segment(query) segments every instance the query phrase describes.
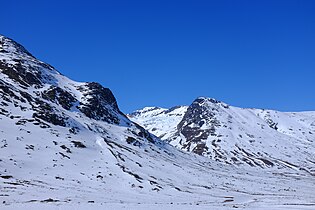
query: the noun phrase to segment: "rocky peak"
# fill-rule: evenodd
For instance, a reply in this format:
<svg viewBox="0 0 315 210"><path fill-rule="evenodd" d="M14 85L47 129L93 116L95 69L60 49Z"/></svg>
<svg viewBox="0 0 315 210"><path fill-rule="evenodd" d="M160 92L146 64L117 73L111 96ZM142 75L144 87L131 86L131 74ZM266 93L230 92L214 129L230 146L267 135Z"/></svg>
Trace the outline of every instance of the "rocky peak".
<svg viewBox="0 0 315 210"><path fill-rule="evenodd" d="M0 69L1 73L5 74L10 80L12 80L20 86L24 88L32 87L37 88L42 88L45 83L53 83L54 79L52 74L60 74L50 65L45 63L38 60L21 45L11 39L0 35Z"/></svg>
<svg viewBox="0 0 315 210"><path fill-rule="evenodd" d="M79 111L89 118L116 124L128 124L128 119L119 109L115 98L113 94L110 90L95 82L81 83L73 81L62 75L50 65L38 60L32 55L21 45L10 39L0 35L0 81L1 87L0 91L3 92L2 98L14 103L25 110L25 105L22 106L21 103L28 102L34 118L42 120L55 125L64 126L70 125L71 118L65 111Z"/></svg>
<svg viewBox="0 0 315 210"><path fill-rule="evenodd" d="M0 35L0 52L3 53L10 54L14 54L22 56L28 56L30 57L35 58L31 53L26 50L23 46L13 40L2 35Z"/></svg>
<svg viewBox="0 0 315 210"><path fill-rule="evenodd" d="M216 115L218 111L217 106L222 102L210 98L200 97L193 101L193 102L188 108L183 118L177 126L178 133L177 136L183 135L185 137L185 141L180 142L184 150L191 151L201 155L208 151L208 147L207 147L205 142L209 135L214 135L216 128L220 126L220 122L217 120ZM198 145L191 149L191 144Z"/></svg>
<svg viewBox="0 0 315 210"><path fill-rule="evenodd" d="M223 102L213 98L203 97L198 97L198 98L194 100L191 106L197 105L198 106L215 106L219 107L220 106L224 108L228 108L229 106L229 105Z"/></svg>
<svg viewBox="0 0 315 210"><path fill-rule="evenodd" d="M90 118L97 120L101 120L117 124L120 122L119 118L119 114L124 116L123 118L126 118L119 110L116 99L110 89L104 87L98 83L94 82L84 84L86 85L79 87L79 89L83 94L79 107L80 111Z"/></svg>
<svg viewBox="0 0 315 210"><path fill-rule="evenodd" d="M108 88L104 88L101 84L94 82L90 82L86 84L89 89L89 94L87 95L92 96L92 97L90 100L91 102L93 97L94 101L95 100L97 99L100 103L104 103L109 105L113 107L114 109L119 110L116 99L113 94L111 90Z"/></svg>
<svg viewBox="0 0 315 210"><path fill-rule="evenodd" d="M185 114L181 123L179 123L179 126L194 124L194 127L202 127L202 125L206 122L211 123L215 117L216 113L217 112L218 112L221 107L228 108L228 106L224 103L215 99L211 98L202 97L198 97L198 98L194 100L190 106L188 108L186 113Z"/></svg>

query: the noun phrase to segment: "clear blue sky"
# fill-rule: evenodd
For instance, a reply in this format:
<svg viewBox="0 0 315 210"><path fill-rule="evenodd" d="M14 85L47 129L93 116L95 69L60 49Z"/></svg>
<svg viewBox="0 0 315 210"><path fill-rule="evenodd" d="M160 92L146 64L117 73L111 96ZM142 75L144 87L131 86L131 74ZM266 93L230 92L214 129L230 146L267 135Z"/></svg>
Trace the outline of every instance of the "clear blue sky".
<svg viewBox="0 0 315 210"><path fill-rule="evenodd" d="M62 1L56 0L34 1L11 0L1 2L0 20L1 24L0 34L10 37L24 45L33 55L54 66L66 76L79 81L96 81L113 90L122 111L127 112L146 106L170 107L176 105L189 105L197 96L206 96L215 98L236 106L247 107L268 108L286 111L315 110L315 1L300 0L294 1L287 0L267 1L220 0L206 1L194 0L188 1L182 0L176 1L168 0L122 1L118 0L104 1Z"/></svg>

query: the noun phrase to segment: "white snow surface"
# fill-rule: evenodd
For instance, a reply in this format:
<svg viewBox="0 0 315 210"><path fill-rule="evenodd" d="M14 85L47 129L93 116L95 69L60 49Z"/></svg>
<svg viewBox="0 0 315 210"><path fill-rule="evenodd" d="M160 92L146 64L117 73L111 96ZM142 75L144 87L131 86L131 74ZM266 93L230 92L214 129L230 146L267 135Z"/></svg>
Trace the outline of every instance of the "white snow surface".
<svg viewBox="0 0 315 210"><path fill-rule="evenodd" d="M149 110L145 108L128 115L131 120L142 126L152 133L169 143L180 149L190 152L194 150L199 144L204 144L207 149L201 154L212 159L230 164L247 164L262 167L270 167L269 162L300 170L304 170L314 175L315 173L315 112L281 112L272 110L254 109L247 109L230 106L222 102L214 103L217 100L202 98L203 102L199 105L211 115L203 116L198 121L190 122L187 113L189 109L191 114L196 111L194 102L190 107L186 106L181 106L169 109L170 110L161 108L153 110ZM198 131L189 135L194 135L191 141L186 140L188 135L184 136L183 126L187 126ZM196 139L205 133L208 134L198 142Z"/></svg>
<svg viewBox="0 0 315 210"><path fill-rule="evenodd" d="M315 209L315 177L311 170L315 163L313 153L306 147L313 147L313 134L306 135L304 129L313 123L314 113L285 113L271 112L268 117L281 118L278 131L269 130L270 134L263 141L274 141L256 148L254 152L264 149L275 157L284 158L287 153L295 153L298 157L291 159L301 164L296 168L279 163L271 167L252 167L246 164L230 164L183 151L153 136L146 136L141 128L127 119L123 114L116 113L120 119L120 123L115 124L89 118L74 107L69 110L64 109L57 103L45 101L68 118L68 126L59 126L46 122L34 121L33 116L34 111L28 102L13 98L7 101L0 97L0 184L0 209L146 209ZM147 109L147 117L155 116L154 120L148 122L149 130L154 134L153 127L167 140L176 134L176 126L187 110L187 107L178 107L168 113L163 109ZM75 82L62 75L51 67L39 65L40 71L48 76L43 89L53 84L69 92L80 102L84 102L83 93L76 88L86 84ZM235 131L229 131L229 135L238 136L238 132L249 132L257 136L263 135L262 132L256 132L257 122L262 126L267 112L259 110L244 110L232 107L228 114L239 117L237 121L242 124L243 120L247 119L251 126L246 130L239 130L239 124L234 125ZM15 56L21 56L26 61L25 65L36 66L41 62L24 52L17 51L16 45L9 40L0 49L0 60L4 60L8 63L14 63ZM22 96L19 91L27 91L33 98L39 98L42 90L32 86L26 89L3 74L0 68L0 80L18 96ZM279 147L272 149L272 143L285 141ZM302 157L308 158L309 163L299 159ZM76 132L70 130L74 125L78 128ZM303 163L307 163L304 170L300 170ZM0 94L6 88L1 85ZM0 41L7 38L0 36ZM3 48L10 53L3 53ZM226 143L225 147L234 145ZM260 121L255 117L259 114ZM297 155L306 152L304 156ZM283 135L290 137L284 139ZM287 121L292 118L296 120ZM138 123L143 124L144 120Z"/></svg>
<svg viewBox="0 0 315 210"><path fill-rule="evenodd" d="M127 116L130 118L130 119L144 127L149 131L160 138L164 140L168 139L175 134L177 130L176 127L183 117L188 107L186 106L180 106L168 109L157 107L146 107L141 110L138 110Z"/></svg>

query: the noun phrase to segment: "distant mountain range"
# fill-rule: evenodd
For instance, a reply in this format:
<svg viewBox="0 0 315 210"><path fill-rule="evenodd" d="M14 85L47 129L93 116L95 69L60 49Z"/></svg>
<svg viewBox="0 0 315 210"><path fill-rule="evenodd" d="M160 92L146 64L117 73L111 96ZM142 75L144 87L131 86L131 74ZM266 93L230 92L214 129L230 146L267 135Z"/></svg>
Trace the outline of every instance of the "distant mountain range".
<svg viewBox="0 0 315 210"><path fill-rule="evenodd" d="M314 162L315 156L314 150L315 140L315 112L281 112L270 110L237 108L212 98L199 97L189 106L179 106L169 109L165 109L157 107L147 107L129 114L129 118L160 138L174 146L185 151L194 153L208 157L214 160L230 164L247 164L251 166L266 167L271 167L278 164L284 167L289 167L294 169L307 171L311 174L315 174Z"/></svg>

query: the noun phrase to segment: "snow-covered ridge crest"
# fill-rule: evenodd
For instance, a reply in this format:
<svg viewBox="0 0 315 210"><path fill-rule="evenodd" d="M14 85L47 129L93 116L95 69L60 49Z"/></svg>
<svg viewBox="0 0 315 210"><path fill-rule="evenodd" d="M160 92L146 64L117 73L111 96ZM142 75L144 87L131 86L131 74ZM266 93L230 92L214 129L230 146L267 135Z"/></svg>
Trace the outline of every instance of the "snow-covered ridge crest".
<svg viewBox="0 0 315 210"><path fill-rule="evenodd" d="M14 54L21 57L24 56L22 57L34 58L34 56L29 52L21 45L13 40L0 34L0 49L2 53L7 53Z"/></svg>
<svg viewBox="0 0 315 210"><path fill-rule="evenodd" d="M172 136L176 133L176 127L178 123L182 118L188 107L186 106L177 106L169 109L162 108L156 107L146 107L140 110L138 110L132 113L127 115L131 120L145 127L149 132L153 133L157 136L166 141Z"/></svg>
<svg viewBox="0 0 315 210"><path fill-rule="evenodd" d="M32 112L35 108L39 110L33 114L36 119L41 119L57 125L65 126L71 124L71 114L59 109L62 108L68 111L72 110L76 110L90 118L96 119L118 124L128 124L129 120L120 112L115 98L111 91L107 88L102 87L100 84L93 82L82 83L73 81L59 73L55 68L50 65L38 60L26 50L23 46L8 38L1 36L0 39L1 48L0 59L0 68L1 72L0 81L2 85L11 87L15 91L6 92L6 97L8 100L16 95L28 95L30 105L33 106Z"/></svg>
<svg viewBox="0 0 315 210"><path fill-rule="evenodd" d="M154 134L178 148L182 150L199 154L224 163L236 165L245 164L258 167L273 167L279 164L285 167L292 167L307 171L310 173L315 173L315 168L313 163L309 158L315 158L315 112L281 112L272 110L252 109L247 109L235 107L215 99L204 97L199 97L194 100L190 106L183 106L176 115L167 115L167 109L156 113L153 111L141 114L141 111L135 115L129 114L130 119L140 124Z"/></svg>

